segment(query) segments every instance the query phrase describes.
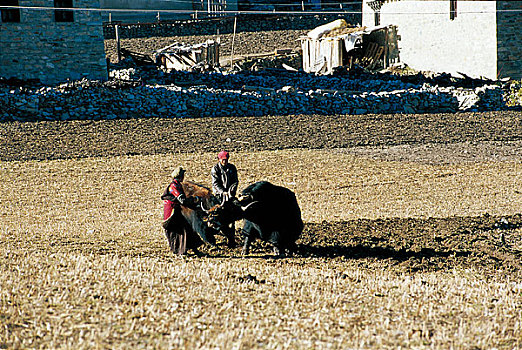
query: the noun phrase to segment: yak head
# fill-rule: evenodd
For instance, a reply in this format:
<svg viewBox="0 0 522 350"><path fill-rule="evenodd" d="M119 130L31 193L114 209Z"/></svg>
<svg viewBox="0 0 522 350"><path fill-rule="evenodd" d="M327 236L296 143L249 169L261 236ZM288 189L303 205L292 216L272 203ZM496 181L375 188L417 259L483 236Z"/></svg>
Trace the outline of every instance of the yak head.
<svg viewBox="0 0 522 350"><path fill-rule="evenodd" d="M245 214L256 202L249 196L242 195L237 198L224 199L221 203L213 206L209 209L206 209L202 202L201 206L207 215L205 219L209 227L219 230L221 228L245 217Z"/></svg>

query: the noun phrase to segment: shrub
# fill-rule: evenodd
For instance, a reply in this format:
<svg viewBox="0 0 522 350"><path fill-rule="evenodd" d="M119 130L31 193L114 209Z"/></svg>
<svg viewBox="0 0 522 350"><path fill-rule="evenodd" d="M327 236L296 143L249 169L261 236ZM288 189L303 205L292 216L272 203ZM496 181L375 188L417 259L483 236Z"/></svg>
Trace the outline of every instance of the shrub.
<svg viewBox="0 0 522 350"><path fill-rule="evenodd" d="M522 107L522 80L514 80L508 83L508 87L505 98L506 100L506 104L511 107Z"/></svg>

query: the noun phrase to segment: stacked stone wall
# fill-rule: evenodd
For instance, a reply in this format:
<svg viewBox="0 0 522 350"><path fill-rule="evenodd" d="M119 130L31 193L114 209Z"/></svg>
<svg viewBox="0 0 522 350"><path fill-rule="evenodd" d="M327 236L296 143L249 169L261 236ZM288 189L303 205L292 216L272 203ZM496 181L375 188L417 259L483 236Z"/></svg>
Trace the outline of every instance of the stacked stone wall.
<svg viewBox="0 0 522 350"><path fill-rule="evenodd" d="M115 39L115 25L118 25L120 38L135 38L161 36L176 36L209 35L233 33L234 29L234 17L222 17L220 18L212 18L174 21L150 23L121 23L113 22L104 24L104 35L105 39ZM360 24L362 19L361 14L347 13L342 13L338 14L312 15L253 15L245 14L236 16L236 32L247 32L277 30L300 29L307 30L332 21L339 18L343 18L354 25Z"/></svg>
<svg viewBox="0 0 522 350"><path fill-rule="evenodd" d="M54 10L38 9L33 8L20 10L20 23L0 22L0 75L6 78L31 79L38 79L45 83L54 83L64 81L68 79L81 79L82 77L105 80L108 76L104 49L102 21L99 12L93 11L74 11L74 22L56 22L54 16ZM55 3L51 0L20 0L18 5L29 7L53 7ZM99 6L98 1L82 0L74 1L74 8L90 8Z"/></svg>
<svg viewBox="0 0 522 350"><path fill-rule="evenodd" d="M497 21L498 25L497 29L498 61L498 74L499 78L509 77L515 79L522 79L522 1L498 1L497 10Z"/></svg>
<svg viewBox="0 0 522 350"><path fill-rule="evenodd" d="M503 97L504 89L497 85L486 85L473 88L440 87L425 83L421 85L403 82L399 80L377 80L343 77L316 77L312 75L304 75L297 81L290 75L282 73L271 78L252 76L211 75L204 85L185 88L176 85L132 83L128 80L115 86L116 82L103 83L85 80L62 84L55 87L26 88L0 87L0 122L15 120L19 121L136 118L180 118L312 114L320 115L359 114L433 113L467 111L486 111L507 109ZM265 82L265 87L255 86L256 82ZM239 83L246 85L242 88L232 88ZM229 85L229 89L212 87L218 86ZM348 90L334 90L333 87L342 87ZM284 82L294 84L282 86ZM130 78L132 72L127 72Z"/></svg>

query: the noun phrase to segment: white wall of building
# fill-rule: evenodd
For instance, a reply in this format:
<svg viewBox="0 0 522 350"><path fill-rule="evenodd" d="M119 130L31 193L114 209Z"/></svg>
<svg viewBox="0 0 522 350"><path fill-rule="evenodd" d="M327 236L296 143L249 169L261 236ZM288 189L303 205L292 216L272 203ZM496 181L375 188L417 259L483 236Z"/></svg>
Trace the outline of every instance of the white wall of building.
<svg viewBox="0 0 522 350"><path fill-rule="evenodd" d="M399 43L400 53L400 60L415 69L455 74L462 72L473 77L484 77L497 79L496 1L457 1L457 15L454 20L450 20L450 1L418 1L410 0L406 1L396 0L384 3L381 9L381 24L393 24L398 26L398 33L402 39ZM365 0L363 6L363 25L374 26L374 12Z"/></svg>

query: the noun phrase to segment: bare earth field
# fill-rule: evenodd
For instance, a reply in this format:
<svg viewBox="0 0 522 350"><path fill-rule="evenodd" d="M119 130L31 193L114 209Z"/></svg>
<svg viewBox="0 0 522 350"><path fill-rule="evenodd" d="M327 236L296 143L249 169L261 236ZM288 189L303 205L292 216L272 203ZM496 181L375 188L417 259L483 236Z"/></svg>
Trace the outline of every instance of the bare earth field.
<svg viewBox="0 0 522 350"><path fill-rule="evenodd" d="M232 54L232 43L234 43L233 52L235 57L263 53L274 52L275 49L300 49L301 45L299 37L305 35L309 31L305 30L278 30L280 31L260 32L242 32L236 33L236 37L232 34L210 35L161 37L139 38L121 39L120 44L122 48L148 55L152 57L153 53L158 50L176 42L184 43L188 45L192 45L202 43L208 40L220 40L220 57L224 58ZM105 41L105 50L112 63L117 62L116 40L109 39Z"/></svg>
<svg viewBox="0 0 522 350"><path fill-rule="evenodd" d="M0 125L0 326L0 348L90 349L94 348L273 349L522 349L522 116L515 112L426 115L304 116L217 119L80 121L68 122L9 123ZM241 188L254 181L267 180L294 190L301 205L305 227L296 256L274 259L268 246L258 241L250 256L242 257L239 249L203 249L205 256L173 257L161 228L162 203L159 199L173 167L182 163L188 170L187 179L209 186L209 171L222 147L233 151L231 160L239 169Z"/></svg>

